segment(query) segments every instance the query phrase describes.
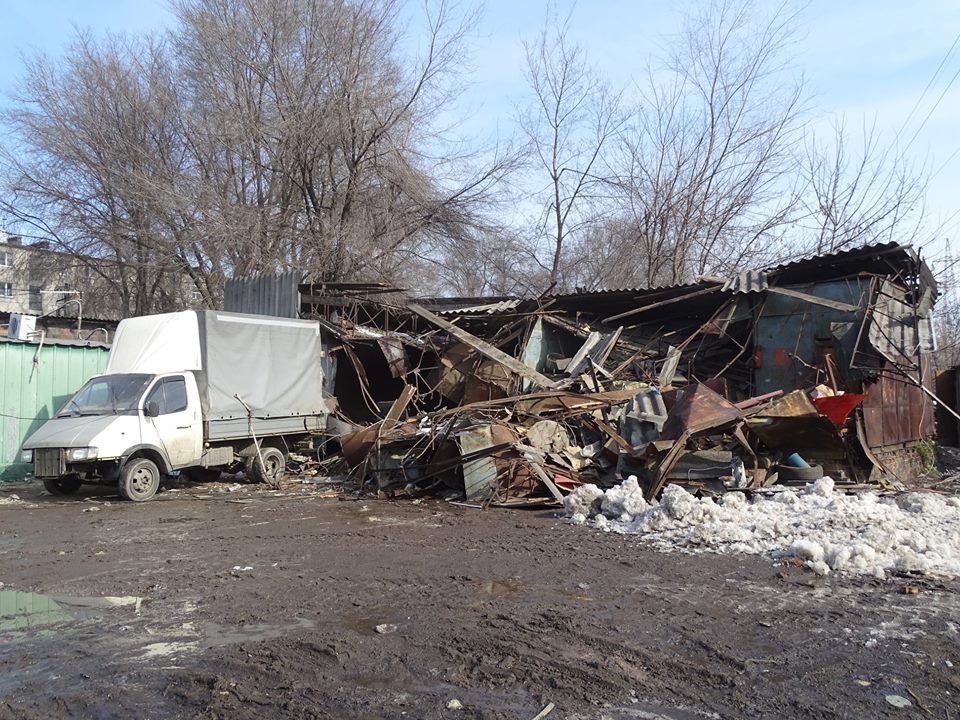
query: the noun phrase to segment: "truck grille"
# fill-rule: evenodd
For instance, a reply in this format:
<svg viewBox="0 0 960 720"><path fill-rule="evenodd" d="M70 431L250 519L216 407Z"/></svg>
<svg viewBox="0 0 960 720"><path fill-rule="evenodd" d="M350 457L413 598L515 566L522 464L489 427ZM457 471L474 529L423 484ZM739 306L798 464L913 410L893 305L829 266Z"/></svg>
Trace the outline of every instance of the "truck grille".
<svg viewBox="0 0 960 720"><path fill-rule="evenodd" d="M34 449L34 473L35 477L59 477L65 473L64 450L57 448L51 449Z"/></svg>

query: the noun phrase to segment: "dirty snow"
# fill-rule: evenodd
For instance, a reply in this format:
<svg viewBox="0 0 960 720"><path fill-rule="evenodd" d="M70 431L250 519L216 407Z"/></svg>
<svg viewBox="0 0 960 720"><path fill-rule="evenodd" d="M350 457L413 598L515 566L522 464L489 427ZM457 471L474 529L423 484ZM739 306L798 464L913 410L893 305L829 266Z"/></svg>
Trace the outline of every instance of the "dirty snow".
<svg viewBox="0 0 960 720"><path fill-rule="evenodd" d="M799 491L789 489L750 500L742 493L730 492L717 499L697 498L676 484L667 486L659 503L647 504L634 475L621 485L604 491L591 484L582 486L565 498L565 506L572 523L588 524L602 531L644 535L655 548L704 552L762 554L777 558L795 556L820 575L836 571L882 577L891 572L919 571L931 573L960 574L960 498L929 493L910 493L888 498L869 491L850 496L835 489L833 480L825 477Z"/></svg>

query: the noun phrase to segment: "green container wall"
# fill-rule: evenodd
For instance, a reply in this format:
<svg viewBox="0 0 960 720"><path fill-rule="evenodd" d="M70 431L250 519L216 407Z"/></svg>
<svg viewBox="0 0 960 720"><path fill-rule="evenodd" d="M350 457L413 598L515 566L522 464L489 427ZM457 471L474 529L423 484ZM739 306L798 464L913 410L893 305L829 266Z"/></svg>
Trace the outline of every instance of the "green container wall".
<svg viewBox="0 0 960 720"><path fill-rule="evenodd" d="M90 377L103 372L108 354L106 348L47 344L4 341L0 341L0 480L20 480L26 476L31 467L20 462L21 447L26 438L57 412Z"/></svg>

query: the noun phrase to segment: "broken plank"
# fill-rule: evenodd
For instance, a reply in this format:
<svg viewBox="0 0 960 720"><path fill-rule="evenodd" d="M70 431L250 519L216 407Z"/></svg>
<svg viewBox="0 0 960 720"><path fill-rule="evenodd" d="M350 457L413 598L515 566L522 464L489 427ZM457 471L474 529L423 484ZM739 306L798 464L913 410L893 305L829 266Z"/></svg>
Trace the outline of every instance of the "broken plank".
<svg viewBox="0 0 960 720"><path fill-rule="evenodd" d="M564 499L564 497L556 485L544 469L538 462L530 461L528 465L557 500L562 503Z"/></svg>
<svg viewBox="0 0 960 720"><path fill-rule="evenodd" d="M414 302L406 307L412 312L428 322L445 331L461 342L469 346L486 357L504 366L516 374L526 378L539 387L546 389L551 389L555 387L555 382L494 346L429 311Z"/></svg>
<svg viewBox="0 0 960 720"><path fill-rule="evenodd" d="M858 306L834 300L827 299L798 291L780 287L769 287L767 291L770 293L777 294L801 300L813 304L819 305L833 309L849 312L858 312L862 309Z"/></svg>
<svg viewBox="0 0 960 720"><path fill-rule="evenodd" d="M379 430L378 435L382 435L396 426L400 418L416 391L414 387L410 385L405 385L399 396L391 406Z"/></svg>
<svg viewBox="0 0 960 720"><path fill-rule="evenodd" d="M604 420L591 416L590 421L613 440L626 452L631 455L637 450L624 438L609 424Z"/></svg>

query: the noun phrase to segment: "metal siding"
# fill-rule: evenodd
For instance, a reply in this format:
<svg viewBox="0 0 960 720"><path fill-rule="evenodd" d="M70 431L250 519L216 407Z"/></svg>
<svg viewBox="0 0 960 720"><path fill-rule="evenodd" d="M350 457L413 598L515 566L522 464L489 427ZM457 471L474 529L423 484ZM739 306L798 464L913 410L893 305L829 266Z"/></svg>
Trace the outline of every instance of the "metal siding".
<svg viewBox="0 0 960 720"><path fill-rule="evenodd" d="M864 426L868 445L873 448L901 445L934 436L935 428L933 419L934 411L932 402L921 389L900 378L885 373L875 382L865 384L864 389L866 396L863 404ZM924 382L929 386L931 373L929 357L921 359L924 366ZM887 373L892 372L888 364Z"/></svg>
<svg viewBox="0 0 960 720"><path fill-rule="evenodd" d="M756 347L762 354L762 366L755 373L756 393L763 393L781 389L788 391L812 385L815 374L803 364L790 360L788 356L794 353L808 364L815 365L818 361L817 338L831 338L831 323L840 322L859 321L862 316L812 303L802 299L783 295L767 294L756 327ZM869 287L868 280L843 280L805 285L792 285L791 289L824 299L859 305ZM847 373L846 368L840 368L841 377Z"/></svg>
<svg viewBox="0 0 960 720"><path fill-rule="evenodd" d="M36 343L0 342L0 408L2 424L0 435L0 480L24 479L29 466L19 463L20 449L25 439L56 412L66 401L90 376L103 372L108 352L106 348L45 344L42 348ZM38 365L34 369L33 360L39 347Z"/></svg>
<svg viewBox="0 0 960 720"><path fill-rule="evenodd" d="M224 291L224 311L270 316L294 318L299 317L300 299L298 288L300 276L292 272L279 275L264 275L248 278L234 278L226 281Z"/></svg>
<svg viewBox="0 0 960 720"><path fill-rule="evenodd" d="M879 382L865 384L865 398L862 407L864 422L864 429L868 446L872 448L876 448L884 446L883 435L883 419L882 388Z"/></svg>

